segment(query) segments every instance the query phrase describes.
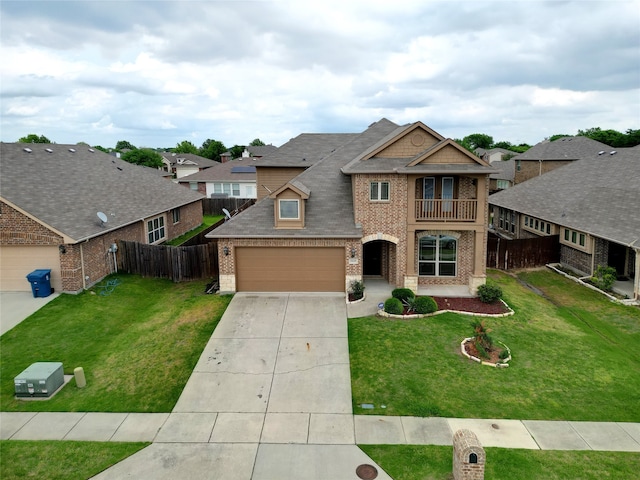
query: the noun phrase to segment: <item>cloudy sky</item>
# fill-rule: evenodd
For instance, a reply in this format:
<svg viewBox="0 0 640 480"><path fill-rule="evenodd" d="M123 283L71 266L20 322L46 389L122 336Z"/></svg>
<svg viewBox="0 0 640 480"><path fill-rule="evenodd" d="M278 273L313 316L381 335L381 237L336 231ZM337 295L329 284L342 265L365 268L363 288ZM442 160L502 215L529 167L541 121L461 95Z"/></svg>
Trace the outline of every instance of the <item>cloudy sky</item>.
<svg viewBox="0 0 640 480"><path fill-rule="evenodd" d="M240 1L0 1L1 141L12 142L29 133L44 135L58 143L85 142L112 148L118 140L127 140L137 146L170 147L185 139L199 146L210 137L228 145L245 144L256 138L278 146L302 132L357 132L383 117L402 124L420 120L446 137L460 138L472 133L487 133L497 140L533 144L555 133L577 134L577 130L595 127L623 130L640 128L640 1L449 1L405 0Z"/></svg>

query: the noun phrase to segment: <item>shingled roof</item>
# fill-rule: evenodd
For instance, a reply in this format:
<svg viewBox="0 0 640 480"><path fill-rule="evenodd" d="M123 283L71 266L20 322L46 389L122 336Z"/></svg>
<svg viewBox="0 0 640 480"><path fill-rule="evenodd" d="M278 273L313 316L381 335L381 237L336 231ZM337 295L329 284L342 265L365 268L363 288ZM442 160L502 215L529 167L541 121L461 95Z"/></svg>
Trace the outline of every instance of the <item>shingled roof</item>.
<svg viewBox="0 0 640 480"><path fill-rule="evenodd" d="M640 246L640 145L639 147L618 149L615 154L609 153L613 150L609 146L606 153L588 155L575 162L557 169L550 173L534 178L510 188L494 194L489 197L490 204L516 211L547 221L626 245Z"/></svg>
<svg viewBox="0 0 640 480"><path fill-rule="evenodd" d="M182 177L177 180L179 183L200 182L256 182L256 174L255 167L260 164L261 160L253 158L238 158L238 159L222 163L215 162L216 165L192 174ZM238 167L248 167L246 171L240 172L233 172L234 168L238 170ZM252 167L252 171L248 171Z"/></svg>
<svg viewBox="0 0 640 480"><path fill-rule="evenodd" d="M331 134L305 133L299 135L280 147L276 151L266 155L260 159L260 167L300 167L307 168L324 158L340 146L355 138L359 134Z"/></svg>
<svg viewBox="0 0 640 480"><path fill-rule="evenodd" d="M362 234L361 228L355 225L351 183L351 178L340 171L342 167L392 132L399 126L383 118L359 134L304 134L291 140L296 145L290 146L286 143L278 149L277 155L284 153L285 157L280 160L273 157L267 160L273 165L284 166L301 165L300 153L304 152L305 157L313 165L295 178L294 183L303 185L310 193L305 209L305 229L274 229L273 199L265 198L208 234L208 238L232 238L255 237L261 238L302 237L359 238ZM260 167L267 156L260 160Z"/></svg>
<svg viewBox="0 0 640 480"><path fill-rule="evenodd" d="M172 166L185 165L197 166L202 169L208 168L216 165L218 162L195 154L185 153L162 152L162 157L166 159Z"/></svg>
<svg viewBox="0 0 640 480"><path fill-rule="evenodd" d="M202 199L202 195L159 176L145 168L124 161L83 145L1 143L0 199L16 207L65 237L67 243L79 242L141 220ZM97 212L104 212L109 219L103 226L97 216Z"/></svg>
<svg viewBox="0 0 640 480"><path fill-rule="evenodd" d="M605 144L583 136L577 136L573 137L564 137L554 141L546 140L537 144L529 149L525 152L514 157L518 160L525 161L531 161L578 160L596 154L602 151L611 152L613 148Z"/></svg>

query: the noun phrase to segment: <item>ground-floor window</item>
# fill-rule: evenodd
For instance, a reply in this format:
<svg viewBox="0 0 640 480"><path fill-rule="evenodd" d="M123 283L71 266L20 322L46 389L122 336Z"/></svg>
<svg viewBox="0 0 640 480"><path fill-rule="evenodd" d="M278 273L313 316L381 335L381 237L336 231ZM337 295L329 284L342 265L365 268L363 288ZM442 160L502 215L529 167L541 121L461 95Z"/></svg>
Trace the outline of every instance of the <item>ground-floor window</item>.
<svg viewBox="0 0 640 480"><path fill-rule="evenodd" d="M153 219L147 221L148 244L151 244L159 241L165 239L165 231L164 216L160 216Z"/></svg>
<svg viewBox="0 0 640 480"><path fill-rule="evenodd" d="M456 276L457 270L457 238L446 235L433 235L431 236L424 236L419 239L419 276Z"/></svg>

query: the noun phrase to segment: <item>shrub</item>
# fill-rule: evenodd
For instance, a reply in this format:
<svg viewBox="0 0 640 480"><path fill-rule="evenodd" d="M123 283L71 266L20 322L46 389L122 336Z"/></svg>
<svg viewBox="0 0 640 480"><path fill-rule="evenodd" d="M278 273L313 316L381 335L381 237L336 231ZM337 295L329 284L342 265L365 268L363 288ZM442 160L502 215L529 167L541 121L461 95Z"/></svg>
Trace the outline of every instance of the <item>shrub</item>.
<svg viewBox="0 0 640 480"><path fill-rule="evenodd" d="M504 349L500 351L499 356L500 359L502 360L506 360L509 356L509 352L505 347Z"/></svg>
<svg viewBox="0 0 640 480"><path fill-rule="evenodd" d="M365 287L363 282L358 280L353 280L350 285L351 291L353 295L356 300L363 298L364 292Z"/></svg>
<svg viewBox="0 0 640 480"><path fill-rule="evenodd" d="M493 344L493 340L489 334L491 331L491 329L487 327L484 320L480 321L477 320L470 323L474 330L474 341L477 348L479 344L484 350L488 351L492 350Z"/></svg>
<svg viewBox="0 0 640 480"><path fill-rule="evenodd" d="M432 313L437 311L437 304L433 298L429 296L422 296L416 298L414 302L414 308L417 314L425 314Z"/></svg>
<svg viewBox="0 0 640 480"><path fill-rule="evenodd" d="M402 302L398 299L393 297L386 300L384 304L384 311L389 314L402 315L403 313L403 306Z"/></svg>
<svg viewBox="0 0 640 480"><path fill-rule="evenodd" d="M410 299L413 299L415 296L414 292L410 289L406 288L397 288L392 291L392 297L402 301Z"/></svg>
<svg viewBox="0 0 640 480"><path fill-rule="evenodd" d="M483 303L492 303L497 300L501 298L503 293L501 288L497 285L483 284L478 289L478 295L480 299Z"/></svg>
<svg viewBox="0 0 640 480"><path fill-rule="evenodd" d="M615 268L603 265L598 265L591 280L596 286L602 290L610 290L617 278L617 273Z"/></svg>

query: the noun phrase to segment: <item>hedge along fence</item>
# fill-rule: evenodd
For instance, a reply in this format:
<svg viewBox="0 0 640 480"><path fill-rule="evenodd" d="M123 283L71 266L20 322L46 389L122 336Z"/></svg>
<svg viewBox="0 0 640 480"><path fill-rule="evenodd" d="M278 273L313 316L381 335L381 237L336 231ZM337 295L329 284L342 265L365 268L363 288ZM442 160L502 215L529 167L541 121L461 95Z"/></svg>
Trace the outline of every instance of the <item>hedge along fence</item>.
<svg viewBox="0 0 640 480"><path fill-rule="evenodd" d="M163 245L150 245L120 240L119 244L118 257L118 270L128 273L140 275L144 277L163 278L168 278L176 282L216 278L219 272L218 268L217 241L199 245L174 247Z"/></svg>

